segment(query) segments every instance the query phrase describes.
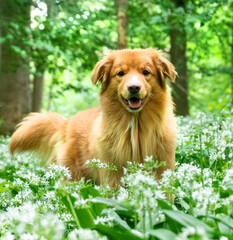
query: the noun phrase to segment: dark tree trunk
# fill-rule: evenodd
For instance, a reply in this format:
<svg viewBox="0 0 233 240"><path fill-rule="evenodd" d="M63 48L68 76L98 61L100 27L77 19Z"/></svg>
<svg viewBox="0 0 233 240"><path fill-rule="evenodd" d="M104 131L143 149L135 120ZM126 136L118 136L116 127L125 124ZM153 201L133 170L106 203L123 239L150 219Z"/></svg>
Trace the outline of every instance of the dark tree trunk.
<svg viewBox="0 0 233 240"><path fill-rule="evenodd" d="M3 5L2 2L2 0L0 0L0 40L2 36L2 20L3 20L1 16L2 16L2 13L1 9ZM1 65L2 51L2 45L0 42L0 74L1 72ZM0 80L0 85L1 83L1 78ZM1 102L0 104L0 109L1 107ZM1 123L0 126L1 128Z"/></svg>
<svg viewBox="0 0 233 240"><path fill-rule="evenodd" d="M30 89L29 87L30 83L29 76L28 59L21 57L11 46L16 45L21 50L27 50L21 39L17 34L23 34L25 39L28 33L24 32L25 26L29 26L30 20L30 0L22 5L21 1L4 0L0 0L1 31L1 35L4 39L8 34L13 34L13 40L6 40L1 44L0 77L0 134L4 134L11 133L14 129L16 124L20 122L25 115L31 111L31 104ZM18 24L21 29L16 30L16 35L9 24L10 22Z"/></svg>
<svg viewBox="0 0 233 240"><path fill-rule="evenodd" d="M170 52L171 54L171 61L174 65L178 74L178 76L174 85L174 91L173 96L176 107L176 114L185 116L190 114L189 113L188 90L187 66L186 51L186 33L184 23L184 18L177 16L177 18L172 20L170 32L171 46ZM172 0L176 8L181 7L185 9L185 0Z"/></svg>
<svg viewBox="0 0 233 240"><path fill-rule="evenodd" d="M128 0L117 0L117 12L118 18L117 16L118 26L118 30L117 28L118 36L118 49L123 49L127 48L127 39L128 21L128 17L127 13L128 7Z"/></svg>
<svg viewBox="0 0 233 240"><path fill-rule="evenodd" d="M42 105L43 90L44 78L44 73L38 74L38 72L36 76L34 76L33 83L32 104L32 111L35 112L40 112Z"/></svg>

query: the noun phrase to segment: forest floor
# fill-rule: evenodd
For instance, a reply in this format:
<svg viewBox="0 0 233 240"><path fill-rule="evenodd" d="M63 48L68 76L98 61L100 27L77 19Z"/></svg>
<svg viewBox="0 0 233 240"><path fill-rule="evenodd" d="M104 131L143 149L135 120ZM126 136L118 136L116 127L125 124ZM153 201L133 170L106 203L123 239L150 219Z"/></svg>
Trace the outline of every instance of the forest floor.
<svg viewBox="0 0 233 240"><path fill-rule="evenodd" d="M62 240L68 239L72 240L79 239L85 240L108 239L124 240L139 239L159 239L163 240L182 239L219 239L224 240L233 238L233 117L227 113L217 115L200 113L195 117L177 118L178 128L176 159L176 168L175 172L168 171L164 172L162 180L158 182L155 175L151 174L158 165L150 156L146 157L145 164L129 164L122 179L122 185L116 192L107 185L101 186L94 186L81 180L77 182L64 182L63 178L69 178L70 174L68 168L51 165L47 168L43 167L35 156L28 154L10 156L8 148L9 138L0 137L0 239L22 239L27 240L35 239ZM102 166L97 158L87 162L90 168L106 167L110 172L112 169L107 165ZM175 195L175 203L167 201L164 192Z"/></svg>

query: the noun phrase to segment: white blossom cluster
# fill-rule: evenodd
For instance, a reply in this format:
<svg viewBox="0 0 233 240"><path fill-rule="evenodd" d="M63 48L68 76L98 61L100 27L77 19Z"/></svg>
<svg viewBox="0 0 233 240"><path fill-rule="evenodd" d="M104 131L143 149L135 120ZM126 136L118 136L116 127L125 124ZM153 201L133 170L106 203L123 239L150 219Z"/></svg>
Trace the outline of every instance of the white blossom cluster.
<svg viewBox="0 0 233 240"><path fill-rule="evenodd" d="M100 235L96 232L98 231L86 229L76 229L71 232L70 232L68 236L69 240L107 240L107 237L100 237Z"/></svg>
<svg viewBox="0 0 233 240"><path fill-rule="evenodd" d="M206 159L210 165L213 165L220 161L227 161L232 159L233 155L233 119L231 116L227 117L222 117L219 115L199 113L195 118L185 117L187 118L177 118L178 125L180 126L178 130L177 143L177 151L182 160L189 161L194 161L202 166L200 159ZM198 158L195 156L199 156Z"/></svg>
<svg viewBox="0 0 233 240"><path fill-rule="evenodd" d="M200 228L195 228L191 226L190 227L184 228L183 229L181 233L176 237L176 240L185 240L192 239L205 240L209 240L209 238L207 234L204 229Z"/></svg>
<svg viewBox="0 0 233 240"><path fill-rule="evenodd" d="M85 162L87 166L88 167L92 168L105 169L112 170L116 170L116 166L112 164L111 166L109 163L104 163L99 160L101 159L97 159L93 158L95 159L88 160Z"/></svg>
<svg viewBox="0 0 233 240"><path fill-rule="evenodd" d="M64 223L58 219L58 217L51 212L44 215L38 214L37 210L35 205L29 202L23 204L19 207L9 207L4 213L0 214L0 219L1 233L5 235L2 239L23 239L21 240L28 239L38 240L41 239L49 239L50 235L54 236L54 239L61 239L65 229Z"/></svg>
<svg viewBox="0 0 233 240"><path fill-rule="evenodd" d="M120 188L119 194L116 199L123 201L127 200L128 201L135 206L139 215L143 215L145 210L145 209L150 212L151 211L156 212L158 207L156 199L165 199L166 197L163 191L161 190L157 180L150 175L146 172L141 171L143 170L138 170L138 172L126 175L122 178L122 185L126 187L128 189Z"/></svg>
<svg viewBox="0 0 233 240"><path fill-rule="evenodd" d="M93 191L98 191L102 197L109 196L111 197L104 201L113 200L121 205L133 207L138 217L132 216L137 222L137 227L131 230L131 234L149 240L149 234L143 231L143 224L148 224L153 227L166 221L166 215L162 210L160 204L164 202L174 210L181 209L187 214L191 213L195 217L203 215L217 217L220 210L224 206L224 213L230 215L233 211L233 160L233 118L229 116L220 116L199 113L195 118L178 118L178 130L176 158L177 162L175 171L168 170L163 173L163 178L158 181L152 171L160 166L153 160L152 156L146 156L144 164L128 163L128 168L123 169L124 173L119 189L111 189L108 185L102 186L94 186ZM69 196L75 209L87 209L91 212L92 204L98 202L91 194L83 197L82 191L88 185L83 178L78 182L65 181L71 179L69 169L55 165L51 165L46 168L39 164L39 160L30 154L10 156L8 149L9 138L0 138L0 237L4 240L18 239L31 240L59 239L78 240L104 240L108 238L103 236L96 230L78 228L75 224L73 213L67 210L60 198ZM93 220L95 225L103 225L110 228L119 220L120 216L116 213L114 203L103 210L100 216L96 216ZM185 226L176 236L176 240L191 239L209 239L205 229ZM87 167L106 169L111 177L111 170L116 170L115 166L104 163L97 159L86 161ZM169 196L175 197L175 205L165 201ZM121 223L127 228L126 222L122 219ZM228 239L221 236L221 240Z"/></svg>
<svg viewBox="0 0 233 240"><path fill-rule="evenodd" d="M187 199L187 201L191 200L195 207L199 212L209 210L214 210L220 207L223 201L220 197L219 192L214 188L214 184L217 180L216 176L215 176L211 170L206 168L202 170L200 167L195 166L192 164L182 164L177 166L177 170L174 172L168 170L163 173L163 177L160 182L161 182L161 187L166 191L170 191L174 193L177 199Z"/></svg>

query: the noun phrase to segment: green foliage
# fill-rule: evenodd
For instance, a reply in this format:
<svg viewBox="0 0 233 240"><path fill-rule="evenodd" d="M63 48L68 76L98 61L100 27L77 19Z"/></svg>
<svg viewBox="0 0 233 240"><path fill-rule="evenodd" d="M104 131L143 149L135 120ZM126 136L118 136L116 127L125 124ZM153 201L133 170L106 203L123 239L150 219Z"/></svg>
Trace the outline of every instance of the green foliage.
<svg viewBox="0 0 233 240"><path fill-rule="evenodd" d="M199 165L203 168L209 168L216 173L220 170L227 168L231 165L232 154L232 150L233 138L232 133L229 127L233 124L231 114L208 114L198 113L194 119L184 118L178 118L179 122L183 127L180 131L181 138L177 140L178 149L176 154L176 158L180 160L178 161L189 163L191 159L196 165ZM221 160L224 159L224 162Z"/></svg>
<svg viewBox="0 0 233 240"><path fill-rule="evenodd" d="M30 72L34 75L40 75L46 73L46 88L44 94L44 108L56 109L56 105L60 105L61 99L69 95L71 91L75 93L84 93L84 99L88 95L92 96L93 89L86 85L86 79L95 64L108 49L117 49L117 18L115 1L107 0L96 1L90 0L86 1L82 0L54 1L49 0L32 2L28 0L21 1L17 0L10 0L17 5L22 14L26 10L25 6L33 5L32 13L41 13L33 18L31 26L26 26L20 14L8 22L5 18L2 22L3 29L7 29L6 33L2 33L0 39L1 44L8 44L13 52L25 60L30 59ZM232 0L225 1L215 0L185 1L185 7L175 7L173 1L168 0L162 1L145 0L141 1L129 1L128 16L129 20L128 37L128 48L140 48L153 47L161 49L169 56L170 48L170 29L172 25L184 26L187 37L187 56L189 87L189 97L191 113L195 113L199 110L219 111L231 108L231 94L232 66L231 60L232 32L233 4ZM94 106L88 97L88 106ZM75 106L74 110L79 110L82 106ZM53 103L48 103L47 94Z"/></svg>
<svg viewBox="0 0 233 240"><path fill-rule="evenodd" d="M68 182L63 179L69 179L70 175L68 169L51 164L47 169L39 165L39 160L28 154L11 157L8 151L9 139L0 138L0 168L1 172L0 183L0 239L9 239L14 237L18 239L61 239L137 239L232 239L233 231L233 190L232 186L233 176L231 144L232 146L232 120L227 113L220 116L210 114L199 114L195 119L187 118L178 118L179 133L177 147L177 163L175 173L168 170L163 174L163 178L158 182L155 175L150 173L160 165L150 157L145 158L145 164L129 164L121 181L122 185L118 190L111 189L107 186L96 186L82 180L75 182ZM109 166L96 159L86 163L93 168L99 167L113 170L113 166ZM169 196L175 195L175 204L167 201L164 192Z"/></svg>

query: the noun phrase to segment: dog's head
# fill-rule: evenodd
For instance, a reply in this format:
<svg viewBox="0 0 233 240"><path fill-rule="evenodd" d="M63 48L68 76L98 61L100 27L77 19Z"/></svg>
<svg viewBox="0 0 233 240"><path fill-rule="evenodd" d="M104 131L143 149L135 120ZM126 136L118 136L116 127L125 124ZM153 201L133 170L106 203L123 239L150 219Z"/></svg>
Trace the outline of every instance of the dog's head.
<svg viewBox="0 0 233 240"><path fill-rule="evenodd" d="M151 100L159 99L161 95L166 93L166 78L167 78L174 82L175 81L176 73L173 65L160 54L160 52L153 49L138 49L134 50L121 50L113 51L107 56L98 62L95 67L92 74L92 82L95 84L100 81L101 85L100 95L104 95L107 91L108 97L110 93L111 100L119 102L130 112L138 112L142 110L144 105Z"/></svg>

